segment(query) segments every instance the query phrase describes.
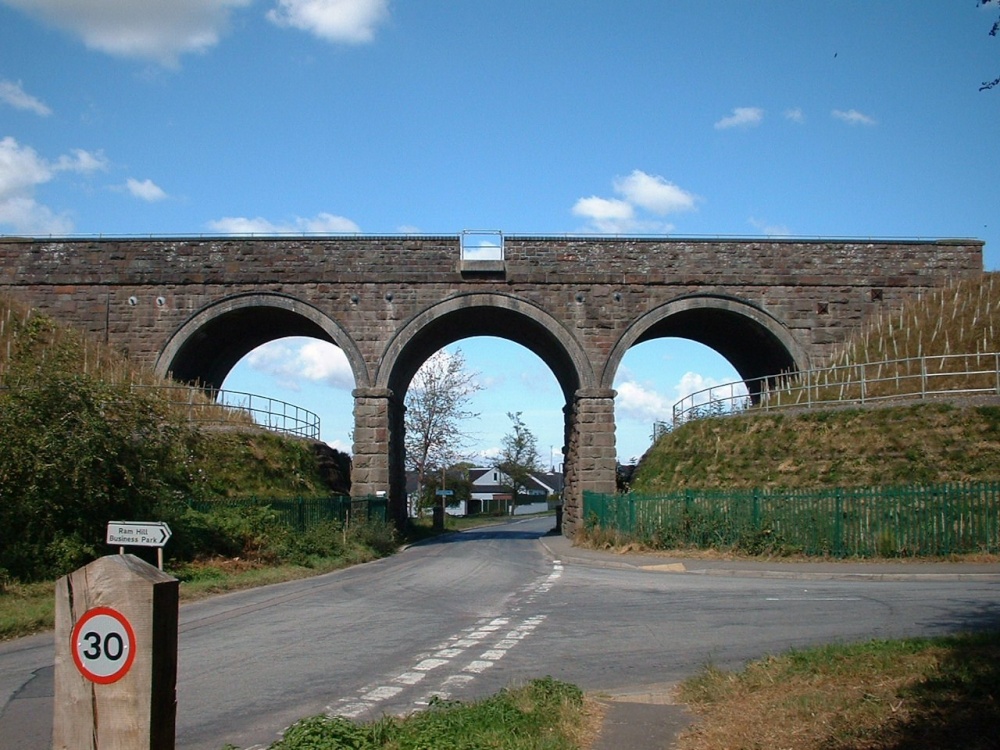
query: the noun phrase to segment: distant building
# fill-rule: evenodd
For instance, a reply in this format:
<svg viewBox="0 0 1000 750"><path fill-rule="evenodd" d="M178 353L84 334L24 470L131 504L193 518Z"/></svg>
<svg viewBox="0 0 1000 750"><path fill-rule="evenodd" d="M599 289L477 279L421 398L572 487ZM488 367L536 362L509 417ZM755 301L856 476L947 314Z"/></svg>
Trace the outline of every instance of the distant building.
<svg viewBox="0 0 1000 750"><path fill-rule="evenodd" d="M469 468L468 474L472 489L470 499L445 496L445 513L456 516L501 513L511 515L524 515L548 511L561 501L565 478L561 472L537 472L529 475L529 480L519 494L517 504L512 507L509 486L505 486L506 477L495 467L482 468ZM411 516L417 516L417 484L415 472L407 472L407 494L410 499Z"/></svg>
<svg viewBox="0 0 1000 750"><path fill-rule="evenodd" d="M511 515L523 515L547 511L561 499L564 479L562 473L546 472L531 473L525 486L519 494L517 504L512 507L510 490L505 484L510 482L499 470L492 468L470 468L469 475L472 486L471 498L463 512L453 513L452 508L446 508L447 512L459 515L505 512Z"/></svg>

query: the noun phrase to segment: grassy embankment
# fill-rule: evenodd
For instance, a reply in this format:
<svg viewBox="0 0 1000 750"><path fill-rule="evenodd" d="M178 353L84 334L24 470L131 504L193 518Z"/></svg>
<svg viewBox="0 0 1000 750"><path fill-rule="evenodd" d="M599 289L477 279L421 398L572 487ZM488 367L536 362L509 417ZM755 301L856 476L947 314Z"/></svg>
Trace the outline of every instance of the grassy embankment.
<svg viewBox="0 0 1000 750"><path fill-rule="evenodd" d="M0 639L52 626L52 580L107 552L103 536L109 518L166 520L175 534L166 548L168 570L183 580L182 595L186 597L308 575L384 555L395 549L396 539L390 527L358 523L346 530L333 521L303 534L294 534L265 508L240 510L222 507L209 512L194 512L185 501L251 497L281 498L326 496L346 478L320 465L312 443L282 438L254 428L246 417L217 408L198 394L146 387L168 385L106 347L0 297L0 527L12 531L0 546ZM204 413L212 413L214 427L198 430L188 418L191 400Z"/></svg>
<svg viewBox="0 0 1000 750"><path fill-rule="evenodd" d="M632 483L634 491L651 493L688 488L735 488L860 486L1000 479L1000 406L963 404L952 400L870 409L835 409L777 413L749 413L731 418L694 420L663 436L642 459ZM922 356L1000 351L1000 280L996 274L985 274L980 278L959 282L904 305L901 310L881 315L842 348L831 364L838 366ZM886 364L883 375L889 376L897 365ZM827 381L831 390L837 389L835 374ZM879 387L892 388L891 380Z"/></svg>

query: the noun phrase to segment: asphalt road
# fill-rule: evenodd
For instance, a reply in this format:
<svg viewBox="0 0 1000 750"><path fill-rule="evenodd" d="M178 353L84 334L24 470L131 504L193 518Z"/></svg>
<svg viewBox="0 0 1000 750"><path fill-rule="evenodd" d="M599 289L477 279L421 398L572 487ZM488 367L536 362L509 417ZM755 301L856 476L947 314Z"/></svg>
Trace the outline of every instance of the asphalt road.
<svg viewBox="0 0 1000 750"><path fill-rule="evenodd" d="M459 699L486 696L509 684L547 674L591 691L618 694L656 692L710 664L735 669L749 659L813 643L953 632L1000 624L1000 576L928 576L887 580L683 574L669 568L622 566L609 557L576 555L561 538L545 536L553 521L545 517L454 535L403 551L392 558L316 578L222 596L181 607L177 736L177 750L218 750L226 741L244 747L271 743L285 726L304 715L326 712L363 719L418 710L434 695ZM47 634L0 644L0 749L41 750L49 746L52 708L53 636Z"/></svg>

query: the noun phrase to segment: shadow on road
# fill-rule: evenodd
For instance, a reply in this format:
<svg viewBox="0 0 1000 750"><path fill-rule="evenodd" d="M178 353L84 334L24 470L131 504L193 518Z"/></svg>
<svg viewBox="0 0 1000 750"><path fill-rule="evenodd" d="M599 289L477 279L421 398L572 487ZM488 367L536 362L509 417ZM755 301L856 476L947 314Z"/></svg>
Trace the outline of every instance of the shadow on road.
<svg viewBox="0 0 1000 750"><path fill-rule="evenodd" d="M536 540L552 534L554 530L530 530L516 529L504 526L471 529L459 532L449 532L417 542L420 546L503 540Z"/></svg>

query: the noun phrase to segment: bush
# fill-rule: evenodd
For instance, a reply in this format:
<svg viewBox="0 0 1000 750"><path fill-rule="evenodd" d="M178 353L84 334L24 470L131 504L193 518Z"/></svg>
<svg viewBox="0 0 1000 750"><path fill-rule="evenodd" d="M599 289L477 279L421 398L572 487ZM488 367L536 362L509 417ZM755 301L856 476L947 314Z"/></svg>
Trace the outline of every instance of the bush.
<svg viewBox="0 0 1000 750"><path fill-rule="evenodd" d="M21 580L35 580L62 575L98 553L109 520L146 517L165 493L161 467L169 463L174 429L161 404L149 396L130 392L129 387L106 384L83 376L40 372L34 384L0 392L0 483L0 528L17 529L22 543L0 547L0 565Z"/></svg>

